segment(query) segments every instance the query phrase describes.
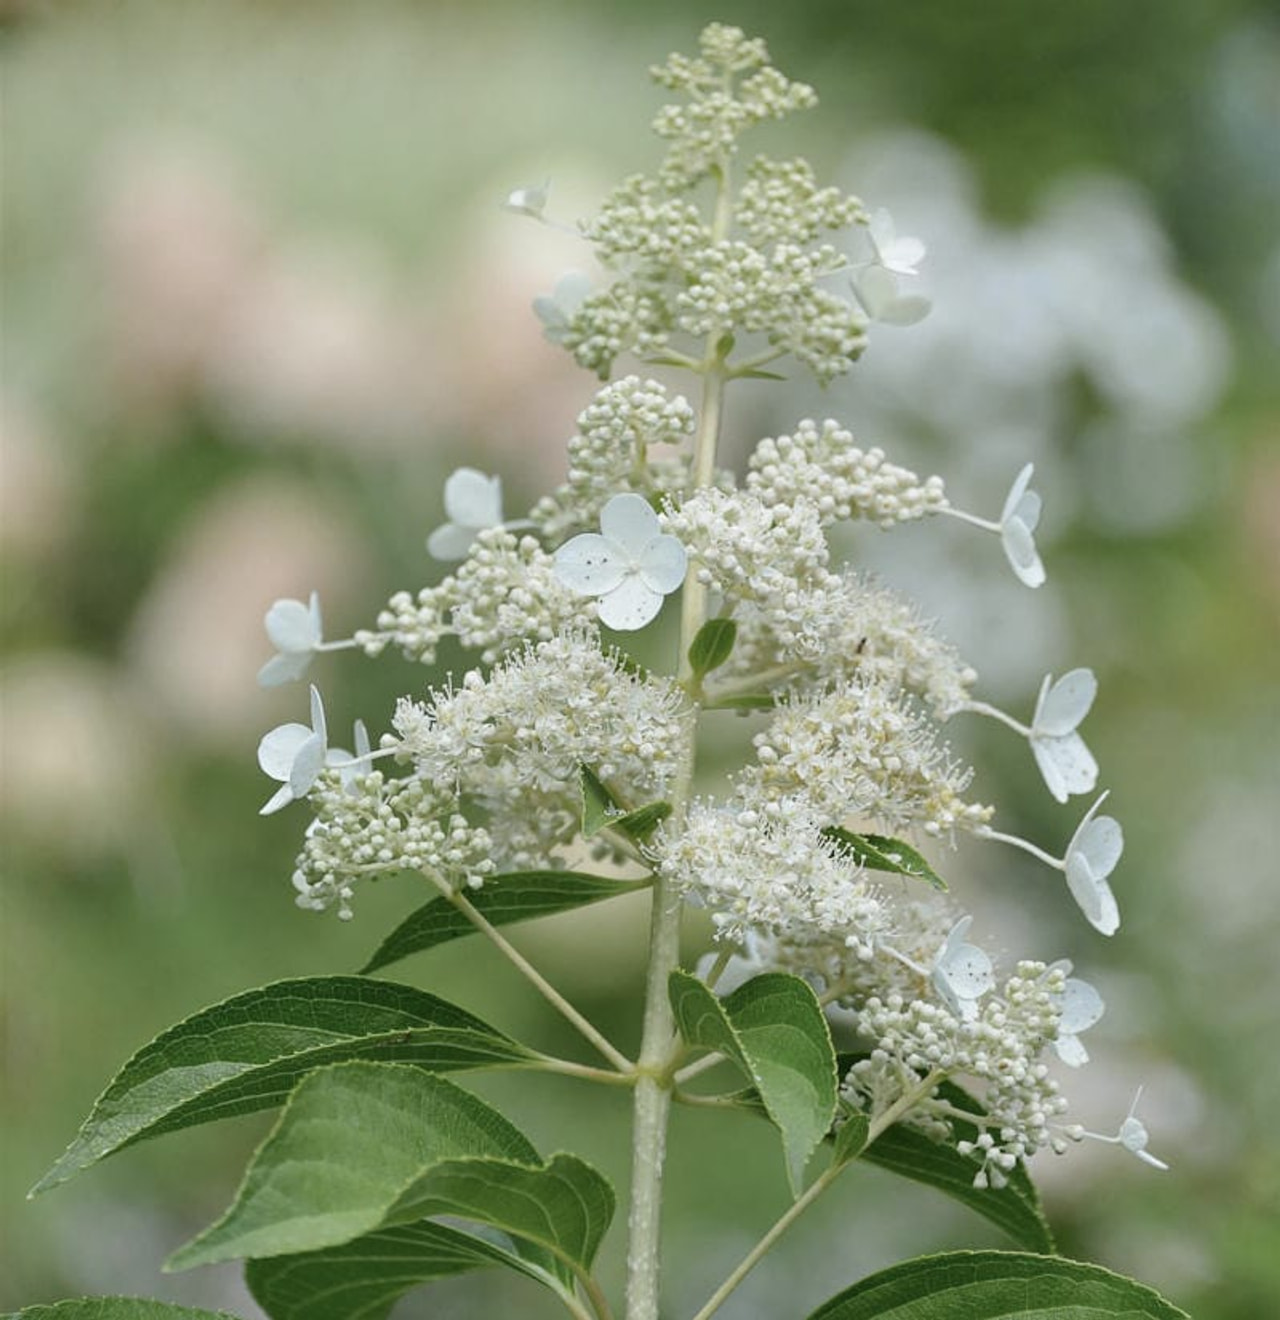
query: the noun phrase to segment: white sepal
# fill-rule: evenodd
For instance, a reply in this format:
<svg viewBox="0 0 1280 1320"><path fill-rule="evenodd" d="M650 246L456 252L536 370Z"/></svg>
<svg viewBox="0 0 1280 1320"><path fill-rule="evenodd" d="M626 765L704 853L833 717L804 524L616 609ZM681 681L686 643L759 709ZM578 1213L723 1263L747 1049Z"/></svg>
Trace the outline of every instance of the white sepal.
<svg viewBox="0 0 1280 1320"><path fill-rule="evenodd" d="M260 742L258 750L259 765L268 776L281 782L282 786L260 810L260 814L270 814L305 796L326 764L327 748L327 730L322 700L316 687L312 685L310 691L312 722L310 727L294 722L280 726L268 732Z"/></svg>
<svg viewBox="0 0 1280 1320"><path fill-rule="evenodd" d="M464 467L454 471L445 482L443 498L447 521L427 538L427 551L435 558L447 561L457 560L465 557L478 531L503 524L501 477L488 475L473 468Z"/></svg>
<svg viewBox="0 0 1280 1320"><path fill-rule="evenodd" d="M1009 562L1019 580L1029 587L1039 587L1047 578L1035 545L1034 532L1040 519L1041 501L1037 492L1028 489L1035 466L1028 462L1018 474L1008 494L1002 512L1000 523L1001 540Z"/></svg>
<svg viewBox="0 0 1280 1320"><path fill-rule="evenodd" d="M964 942L973 918L967 915L956 922L934 959L930 976L935 989L953 1013L965 1020L976 1019L978 1002L994 985L993 968L989 957L980 947Z"/></svg>
<svg viewBox="0 0 1280 1320"><path fill-rule="evenodd" d="M1108 816L1096 817L1096 812L1108 795L1103 793L1085 815L1069 843L1063 865L1069 890L1091 924L1103 934L1112 936L1119 927L1120 919L1117 904L1107 880L1123 853L1123 833L1118 821Z"/></svg>
<svg viewBox="0 0 1280 1320"><path fill-rule="evenodd" d="M312 591L308 605L297 599L281 599L274 602L264 617L264 625L269 640L277 651L259 670L257 680L261 687L274 687L301 677L310 664L312 657L322 641L322 624L318 594Z"/></svg>
<svg viewBox="0 0 1280 1320"><path fill-rule="evenodd" d="M924 258L927 249L923 241L915 237L898 235L890 211L879 207L869 220L869 235L879 264L888 270L899 274L914 275L918 273L917 266Z"/></svg>
<svg viewBox="0 0 1280 1320"><path fill-rule="evenodd" d="M516 188L509 193L503 203L505 209L537 219L542 220L548 202L551 184L549 179L539 185Z"/></svg>
<svg viewBox="0 0 1280 1320"><path fill-rule="evenodd" d="M1105 1013L1105 1004L1097 990L1087 982L1077 978L1069 978L1065 983L1062 997L1058 1033L1053 1045L1060 1059L1071 1067L1079 1067L1088 1061L1088 1054L1078 1036L1096 1024Z"/></svg>
<svg viewBox="0 0 1280 1320"><path fill-rule="evenodd" d="M555 576L575 594L599 597L598 616L602 624L620 631L634 631L647 625L659 612L664 596L680 588L687 568L687 554L677 538L661 532L657 516L642 495L626 493L612 497L601 511L601 533L585 533L570 539L554 553Z"/></svg>
<svg viewBox="0 0 1280 1320"><path fill-rule="evenodd" d="M931 309L931 301L921 295L900 293L897 278L882 265L869 265L855 272L851 281L854 295L869 319L881 323L902 326L912 325L923 319Z"/></svg>

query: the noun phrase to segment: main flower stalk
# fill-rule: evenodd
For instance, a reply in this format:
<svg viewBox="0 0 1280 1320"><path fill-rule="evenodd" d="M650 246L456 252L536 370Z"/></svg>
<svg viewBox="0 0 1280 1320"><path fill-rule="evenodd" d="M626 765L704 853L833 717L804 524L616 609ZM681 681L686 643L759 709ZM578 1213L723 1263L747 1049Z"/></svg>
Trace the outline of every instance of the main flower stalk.
<svg viewBox="0 0 1280 1320"><path fill-rule="evenodd" d="M660 1239L661 1198L666 1136L678 1048L667 984L679 961L680 903L660 871L654 881L645 1005L633 1114L633 1151L627 1282L627 1320L657 1320L659 1313ZM712 484L727 374L719 347L709 339L701 408L693 461L694 483L700 488ZM684 584L679 642L679 679L691 691L694 677L689 659L690 646L706 619L706 589L692 566ZM692 791L696 764L696 721L690 720L684 758L674 790L670 828L681 829ZM717 200L715 230L723 234L729 228L728 179L722 172Z"/></svg>

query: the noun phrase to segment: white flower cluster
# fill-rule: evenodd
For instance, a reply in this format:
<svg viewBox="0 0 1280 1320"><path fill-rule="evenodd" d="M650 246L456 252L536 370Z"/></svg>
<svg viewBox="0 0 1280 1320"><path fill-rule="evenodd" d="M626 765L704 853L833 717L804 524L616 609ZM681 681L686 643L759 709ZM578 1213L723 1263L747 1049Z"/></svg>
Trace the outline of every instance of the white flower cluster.
<svg viewBox="0 0 1280 1320"><path fill-rule="evenodd" d="M823 585L829 578L829 551L816 506L807 501L770 507L749 492L705 488L678 503L668 502L662 522L666 531L680 539L695 565L699 580L728 600L778 606L801 587Z"/></svg>
<svg viewBox="0 0 1280 1320"><path fill-rule="evenodd" d="M887 928L884 904L862 867L819 833L825 822L802 797L772 798L748 794L728 804L696 803L680 832L663 833L656 847L656 863L680 892L709 910L719 938L740 943L763 934L836 945L853 957L870 957L875 941Z"/></svg>
<svg viewBox="0 0 1280 1320"><path fill-rule="evenodd" d="M868 317L858 300L832 292L828 278L851 267L851 257L821 235L837 235L869 221L859 201L833 188L819 188L807 163L759 158L749 164L734 217L717 215L709 224L691 197L691 190L708 176L722 177L737 154L740 136L753 126L815 104L813 89L787 80L768 64L767 49L735 28L715 24L704 32L699 58L676 57L653 73L657 81L688 99L662 108L654 130L671 145L656 176L635 175L625 180L581 228L601 263L616 276L608 286L587 292L576 286L538 304L550 338L568 348L580 364L607 378L616 357L625 350L656 360L693 361L685 355L670 356L673 336L720 344L732 337L757 337L768 361L791 353L825 383L846 372L865 347Z"/></svg>
<svg viewBox="0 0 1280 1320"><path fill-rule="evenodd" d="M530 512L530 521L549 539L558 539L596 521L605 503L620 490L631 488L658 493L684 490L689 480L687 455L652 453L655 448L682 446L694 433L695 413L685 398L671 395L659 382L629 376L604 386L578 418L578 432L568 443L568 480L552 494L542 498Z"/></svg>
<svg viewBox="0 0 1280 1320"><path fill-rule="evenodd" d="M637 807L662 797L680 761L690 715L678 687L668 679L639 676L623 666L618 656L602 651L598 639L584 630L571 630L509 656L486 676L472 669L457 689L437 692L425 703L401 699L393 723L400 738L399 751L413 762L418 778L496 811L529 792L558 795L580 807L580 768L586 764L622 801Z"/></svg>
<svg viewBox="0 0 1280 1320"><path fill-rule="evenodd" d="M673 54L664 65L650 70L655 80L665 88L687 94L689 103L664 106L654 121L654 132L673 143L662 171L663 180L674 188L686 188L706 175L720 161L736 154L738 137L751 126L817 105L816 92L806 84L790 81L771 65L764 41L747 38L739 28L713 23L700 35L700 57L691 59ZM746 75L734 90L727 90L731 80Z"/></svg>
<svg viewBox="0 0 1280 1320"><path fill-rule="evenodd" d="M456 886L477 886L495 869L493 840L485 827L473 825L453 807L451 796L439 795L417 778L388 780L376 770L350 784L331 771L322 777L309 799L316 814L295 864L293 880L299 906L318 911L337 905L339 917L350 919L355 884L404 870L433 872Z"/></svg>
<svg viewBox="0 0 1280 1320"><path fill-rule="evenodd" d="M955 761L921 711L895 690L875 682L857 680L825 695L786 701L777 708L767 728L754 738L758 763L742 771L742 782L774 795L804 794L829 825L869 818L889 831L918 830L930 836L950 837L958 830L977 831L994 815L991 807L962 800L973 772Z"/></svg>
<svg viewBox="0 0 1280 1320"><path fill-rule="evenodd" d="M912 600L845 569L820 586L790 593L779 611L748 602L737 609L738 638L730 661L716 676L731 687L756 675L760 689L795 693L821 691L862 674L883 686L910 692L925 700L939 720L970 706L970 693L978 674L935 629Z"/></svg>
<svg viewBox="0 0 1280 1320"><path fill-rule="evenodd" d="M604 377L625 348L702 376L703 415L658 383L633 374L603 386L578 419L565 482L521 520L504 521L500 479L463 467L444 483L445 521L427 541L432 555L460 563L436 585L394 596L372 630L326 643L317 599L275 602L265 620L275 654L260 671L266 686L301 676L316 653L354 644L374 656L390 645L428 664L446 636L479 653L479 664L421 701L403 697L377 752L358 723L354 755L330 748L320 693L311 688L311 724L283 724L261 740L259 764L278 785L264 812L306 799L315 812L294 872L299 904L349 914L356 884L399 870L424 870L440 884L475 887L496 871L566 866L585 828L584 787L594 777L623 812L661 804L659 831L599 835L671 892L708 910L723 954L745 950L751 970L780 967L813 982L870 1050L846 1076L845 1098L874 1117L891 1110L976 1159L978 1186L999 1186L1020 1159L1092 1133L1061 1124L1064 1107L1047 1058L1078 1067L1088 1056L1078 1037L1102 1016L1102 999L1064 963L1022 961L1004 976L970 935L975 919L944 898L922 896L928 871L909 839L953 846L961 835L1013 845L1059 873L1091 926L1111 936L1121 921L1109 880L1123 853L1123 831L1095 799L1060 856L992 827L993 807L966 798L973 773L942 740L941 723L967 711L996 719L1024 738L1055 800L1095 791L1099 768L1079 731L1098 689L1088 668L1045 679L1028 725L973 696L977 673L907 599L866 576L833 567L826 527L847 520L887 529L942 513L997 534L1014 573L1031 588L1046 581L1034 537L1042 506L1028 464L1016 476L997 521L953 508L939 476L920 478L830 419L759 441L741 486L714 466L723 388L789 353L829 381L860 353L869 318L906 326L928 307L896 282L915 273L925 246L839 190L819 187L805 162L756 159L734 180L739 137L747 127L813 103L812 91L769 68L764 44L714 24L695 59L675 57L654 76L689 99L661 111L656 126L671 148L658 176L628 178L582 230L613 278L600 290L568 278L537 308L549 334ZM750 763L736 772L725 795L691 801L698 707L766 709ZM601 642L601 629L644 629L682 588L680 680L649 675ZM827 239L863 224L872 256L859 265ZM515 190L507 207L543 221L547 186ZM1112 1140L1147 1161L1145 1129L1131 1111ZM950 1078L979 1083L983 1114L958 1107ZM854 301L819 283L838 272L852 278ZM697 201L705 177L717 191L709 221ZM380 757L407 769L400 778L373 767ZM688 353L671 345L677 334L696 341Z"/></svg>
<svg viewBox="0 0 1280 1320"><path fill-rule="evenodd" d="M354 642L372 657L394 643L408 659L434 664L440 642L447 636L457 636L464 646L480 651L483 662L492 663L502 654L528 640L549 640L563 629L592 618L594 606L576 596L556 577L553 561L535 538L497 526L478 531L457 573L417 593L397 592L377 617L377 629L357 631Z"/></svg>
<svg viewBox="0 0 1280 1320"><path fill-rule="evenodd" d="M765 505L793 504L802 497L817 505L824 524L851 518L869 519L885 528L938 511L948 505L941 477L931 476L922 482L912 471L887 462L882 449L863 450L854 445L852 435L833 420L825 420L820 427L808 418L799 423L794 435L761 439L751 457L745 484Z"/></svg>
<svg viewBox="0 0 1280 1320"><path fill-rule="evenodd" d="M957 1012L941 993L927 994L923 983L911 994L872 995L858 1003L855 1013L858 1032L874 1044L869 1056L854 1065L845 1079L844 1094L851 1102L875 1112L916 1086L922 1076L961 1077L982 1083L983 1117L958 1111L939 1090L920 1100L910 1110L910 1120L936 1132L958 1121L975 1123L982 1131L977 1141L961 1144L961 1153L978 1157L975 1186L1002 1186L1017 1163L1047 1146L1061 1153L1069 1139L1059 1123L1068 1106L1042 1055L1057 1039L1062 1021L1066 980L1061 967L1048 968L1041 962L1023 961L1002 984L967 1002L971 1008Z"/></svg>
<svg viewBox="0 0 1280 1320"><path fill-rule="evenodd" d="M747 178L738 197L737 221L749 241L760 249L781 244L798 246L814 243L823 232L844 230L867 219L860 201L834 187L819 188L812 167L802 158L777 161L759 155L748 165Z"/></svg>

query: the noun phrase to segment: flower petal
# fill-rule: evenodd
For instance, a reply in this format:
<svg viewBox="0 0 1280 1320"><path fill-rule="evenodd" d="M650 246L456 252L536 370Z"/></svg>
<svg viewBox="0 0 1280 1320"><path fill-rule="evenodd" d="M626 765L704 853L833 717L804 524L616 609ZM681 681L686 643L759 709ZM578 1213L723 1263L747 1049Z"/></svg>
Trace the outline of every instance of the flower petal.
<svg viewBox="0 0 1280 1320"><path fill-rule="evenodd" d="M651 588L638 573L624 578L617 587L604 595L599 602L598 615L600 622L618 631L634 631L644 627L655 618L661 608L664 597L662 593Z"/></svg>
<svg viewBox="0 0 1280 1320"><path fill-rule="evenodd" d="M1090 792L1096 787L1099 766L1079 733L1072 733L1062 737L1041 737L1033 735L1030 741L1035 759L1050 793L1059 803L1065 803L1070 796Z"/></svg>
<svg viewBox="0 0 1280 1320"><path fill-rule="evenodd" d="M616 543L632 562L639 563L646 546L660 534L658 515L643 496L631 492L613 496L603 507L600 517L600 528L604 537Z"/></svg>
<svg viewBox="0 0 1280 1320"><path fill-rule="evenodd" d="M269 639L278 651L286 653L308 652L321 640L316 615L303 601L292 599L279 599L273 603L264 618L264 625Z"/></svg>
<svg viewBox="0 0 1280 1320"><path fill-rule="evenodd" d="M901 274L914 275L918 273L917 268L919 263L926 256L926 245L921 239L911 236L897 237L889 244L881 249L881 259L887 269Z"/></svg>
<svg viewBox="0 0 1280 1320"><path fill-rule="evenodd" d="M502 521L501 479L497 476L490 476L474 468L464 467L454 471L445 482L443 497L445 510L449 520L457 525L475 530L497 525Z"/></svg>
<svg viewBox="0 0 1280 1320"><path fill-rule="evenodd" d="M1118 909L1114 896L1104 877L1096 875L1085 858L1078 855L1068 856L1065 870L1069 891L1092 926L1105 935L1114 935L1120 924Z"/></svg>
<svg viewBox="0 0 1280 1320"><path fill-rule="evenodd" d="M1094 1026L1105 1014L1105 1003L1096 989L1087 982L1076 978L1066 980L1063 993L1059 1029L1060 1033L1074 1036Z"/></svg>
<svg viewBox="0 0 1280 1320"><path fill-rule="evenodd" d="M574 537L556 550L554 557L554 570L556 578L577 595L598 596L616 589L623 581L627 566L613 542L596 533L584 533Z"/></svg>
<svg viewBox="0 0 1280 1320"><path fill-rule="evenodd" d="M1027 463L1017 475L1008 493L1001 515L1002 524L1013 516L1028 487L1034 472L1034 463Z"/></svg>
<svg viewBox="0 0 1280 1320"><path fill-rule="evenodd" d="M1068 1033L1059 1035L1052 1043L1055 1050L1062 1062L1072 1067L1079 1067L1088 1062L1088 1053L1086 1049L1077 1037Z"/></svg>
<svg viewBox="0 0 1280 1320"><path fill-rule="evenodd" d="M1077 668L1067 673L1055 683L1042 689L1033 720L1033 727L1036 732L1052 736L1062 736L1073 732L1088 714L1097 694L1097 680L1090 668Z"/></svg>
<svg viewBox="0 0 1280 1320"><path fill-rule="evenodd" d="M435 558L444 561L457 561L466 557L475 538L477 528L462 526L452 522L447 522L429 534L426 543L427 552Z"/></svg>
<svg viewBox="0 0 1280 1320"><path fill-rule="evenodd" d="M668 534L661 534L646 544L640 556L640 569L642 577L651 588L665 595L676 591L683 583L687 570L687 553L678 538Z"/></svg>
<svg viewBox="0 0 1280 1320"><path fill-rule="evenodd" d="M259 811L259 815L266 815L275 813L295 800L291 789L288 783L284 783Z"/></svg>
<svg viewBox="0 0 1280 1320"><path fill-rule="evenodd" d="M323 737L314 734L299 747L289 773L288 786L294 798L300 799L305 796L316 780L326 763L326 747Z"/></svg>
<svg viewBox="0 0 1280 1320"><path fill-rule="evenodd" d="M1086 858L1094 874L1103 880L1113 872L1123 852L1123 831L1118 821L1108 815L1091 820L1076 832L1069 854Z"/></svg>
<svg viewBox="0 0 1280 1320"><path fill-rule="evenodd" d="M277 654L265 662L258 672L257 679L259 686L266 688L275 687L300 678L309 667L313 656L312 651Z"/></svg>
<svg viewBox="0 0 1280 1320"><path fill-rule="evenodd" d="M1017 577L1026 585L1034 588L1043 585L1047 577L1030 529L1017 518L1001 524L1001 540L1007 558Z"/></svg>
<svg viewBox="0 0 1280 1320"><path fill-rule="evenodd" d="M327 729L322 699L316 686L312 684L310 688L310 705L312 724L312 729L323 745L327 742Z"/></svg>
<svg viewBox="0 0 1280 1320"><path fill-rule="evenodd" d="M307 726L296 722L291 722L272 729L260 741L257 754L259 766L268 776L282 782L287 781L298 750L307 739L313 736L313 730Z"/></svg>

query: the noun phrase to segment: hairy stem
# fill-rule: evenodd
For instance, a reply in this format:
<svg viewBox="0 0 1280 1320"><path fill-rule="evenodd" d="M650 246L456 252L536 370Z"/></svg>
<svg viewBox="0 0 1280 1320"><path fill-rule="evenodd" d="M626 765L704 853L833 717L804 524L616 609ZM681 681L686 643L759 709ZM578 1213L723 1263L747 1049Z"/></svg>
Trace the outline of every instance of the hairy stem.
<svg viewBox="0 0 1280 1320"><path fill-rule="evenodd" d="M447 900L509 960L553 1007L563 1016L621 1073L631 1073L635 1066L619 1051L558 991L536 969L474 906L463 893L456 891L441 878L429 872L425 872Z"/></svg>

